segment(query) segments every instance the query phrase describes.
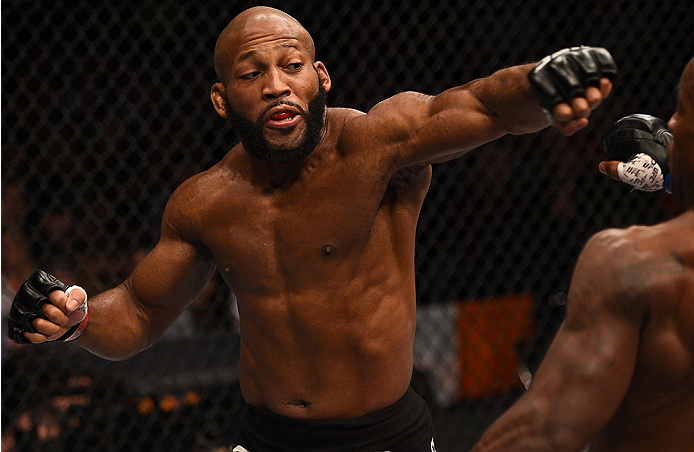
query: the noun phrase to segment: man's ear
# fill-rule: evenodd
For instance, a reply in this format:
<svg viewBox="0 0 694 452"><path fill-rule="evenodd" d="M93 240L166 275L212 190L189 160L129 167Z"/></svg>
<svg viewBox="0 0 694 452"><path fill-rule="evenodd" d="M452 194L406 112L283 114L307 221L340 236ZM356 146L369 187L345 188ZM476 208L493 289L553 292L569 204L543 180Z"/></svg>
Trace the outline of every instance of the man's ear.
<svg viewBox="0 0 694 452"><path fill-rule="evenodd" d="M227 119L229 116L229 106L226 100L226 90L225 85L221 82L217 82L212 86L210 96L214 107L216 111L222 118Z"/></svg>
<svg viewBox="0 0 694 452"><path fill-rule="evenodd" d="M320 81L324 88L326 92L329 92L331 88L331 80L329 75L327 69L323 63L319 61L317 61L313 64L315 69L318 74Z"/></svg>

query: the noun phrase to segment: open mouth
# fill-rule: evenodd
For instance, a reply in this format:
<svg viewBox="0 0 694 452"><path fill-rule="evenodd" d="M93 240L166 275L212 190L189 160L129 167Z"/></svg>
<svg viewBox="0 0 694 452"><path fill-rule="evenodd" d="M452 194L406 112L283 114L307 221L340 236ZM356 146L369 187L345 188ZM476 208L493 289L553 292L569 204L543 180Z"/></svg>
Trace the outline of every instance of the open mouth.
<svg viewBox="0 0 694 452"><path fill-rule="evenodd" d="M285 128L294 126L300 119L300 114L296 111L292 109L278 109L271 111L266 120L266 125L272 128Z"/></svg>
<svg viewBox="0 0 694 452"><path fill-rule="evenodd" d="M290 119L295 116L294 114L284 111L286 112L278 112L274 114L271 116L271 120L276 121L281 121Z"/></svg>

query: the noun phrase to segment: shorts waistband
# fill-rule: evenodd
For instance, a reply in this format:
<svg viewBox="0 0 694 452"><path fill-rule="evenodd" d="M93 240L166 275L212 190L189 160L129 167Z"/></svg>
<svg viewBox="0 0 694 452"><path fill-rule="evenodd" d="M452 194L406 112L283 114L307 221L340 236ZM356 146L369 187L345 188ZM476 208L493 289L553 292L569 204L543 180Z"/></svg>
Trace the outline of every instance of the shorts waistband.
<svg viewBox="0 0 694 452"><path fill-rule="evenodd" d="M319 421L289 418L250 405L242 417L241 424L249 440L256 441L269 450L275 448L286 451L313 450L341 450L334 445L339 445L346 450L356 450L358 446L375 444L388 438L395 437L401 432L407 431L422 422L422 418L428 415L428 408L426 403L410 386L405 394L394 404L379 411L355 418Z"/></svg>

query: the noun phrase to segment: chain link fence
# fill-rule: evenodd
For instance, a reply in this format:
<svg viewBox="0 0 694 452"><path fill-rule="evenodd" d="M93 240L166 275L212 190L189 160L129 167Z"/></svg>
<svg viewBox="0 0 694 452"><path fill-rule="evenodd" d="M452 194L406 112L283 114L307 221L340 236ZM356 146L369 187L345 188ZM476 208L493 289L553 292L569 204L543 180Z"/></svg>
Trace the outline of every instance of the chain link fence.
<svg viewBox="0 0 694 452"><path fill-rule="evenodd" d="M452 162L435 165L433 182L423 208L417 235L418 320L413 385L429 402L434 415L438 451L467 451L486 426L520 395L560 323L572 267L585 240L600 228L655 223L680 211L665 193L637 193L597 173L600 135L614 120L636 111L668 118L675 108L675 89L683 67L694 54L694 9L690 1L507 0L341 2L304 0L264 2L296 16L314 36L318 58L325 63L334 81L328 104L365 110L387 97L407 89L433 94L510 65L533 61L567 46L592 45L609 48L620 68L613 95L593 117L590 127L569 138L550 130L529 136L505 137ZM120 283L157 240L165 200L183 180L217 162L238 139L228 125L214 113L208 91L216 79L211 61L218 33L236 13L254 4L247 1L2 1L2 302L4 318L15 290L36 266L96 293ZM219 451L231 442L241 400L237 380L238 329L233 293L215 276L204 293L152 349L119 364L101 360L68 343L18 347L2 338L2 451Z"/></svg>

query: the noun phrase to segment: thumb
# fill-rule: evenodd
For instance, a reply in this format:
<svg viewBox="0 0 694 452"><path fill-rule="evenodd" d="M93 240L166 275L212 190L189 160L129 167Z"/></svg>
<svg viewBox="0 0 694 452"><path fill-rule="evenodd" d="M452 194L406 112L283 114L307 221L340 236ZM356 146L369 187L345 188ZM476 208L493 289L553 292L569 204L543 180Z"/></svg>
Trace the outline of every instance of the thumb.
<svg viewBox="0 0 694 452"><path fill-rule="evenodd" d="M79 308L87 299L87 293L82 287L78 286L70 286L65 292L68 297L66 304L66 308L68 312L72 312Z"/></svg>
<svg viewBox="0 0 694 452"><path fill-rule="evenodd" d="M619 177L618 168L620 161L604 161L599 164L599 171L604 174L615 180L620 181L622 180Z"/></svg>

